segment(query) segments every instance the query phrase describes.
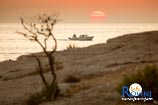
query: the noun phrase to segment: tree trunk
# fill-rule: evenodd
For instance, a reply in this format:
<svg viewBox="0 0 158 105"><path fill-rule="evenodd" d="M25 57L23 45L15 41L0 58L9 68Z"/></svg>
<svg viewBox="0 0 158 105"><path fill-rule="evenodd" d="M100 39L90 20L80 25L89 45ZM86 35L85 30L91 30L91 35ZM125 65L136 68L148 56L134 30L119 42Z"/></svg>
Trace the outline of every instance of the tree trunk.
<svg viewBox="0 0 158 105"><path fill-rule="evenodd" d="M56 79L55 66L55 61L54 56L52 56L51 52L48 56L48 61L51 73L52 74L52 78L53 78L48 90L48 93L46 97L48 100L52 100L53 99L54 100L59 94L59 90L58 85Z"/></svg>
<svg viewBox="0 0 158 105"><path fill-rule="evenodd" d="M48 90L48 87L49 89L48 84L43 73L43 70L40 59L36 56L33 55L33 58L34 56L38 64L39 70L37 70L39 73L43 83Z"/></svg>

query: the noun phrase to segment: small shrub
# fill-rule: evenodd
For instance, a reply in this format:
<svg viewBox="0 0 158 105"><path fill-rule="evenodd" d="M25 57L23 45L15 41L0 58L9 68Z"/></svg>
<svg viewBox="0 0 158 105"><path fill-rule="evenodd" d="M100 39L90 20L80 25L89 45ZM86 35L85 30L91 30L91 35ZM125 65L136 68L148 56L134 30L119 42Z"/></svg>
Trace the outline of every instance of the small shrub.
<svg viewBox="0 0 158 105"><path fill-rule="evenodd" d="M45 88L48 93L44 95L40 93L36 95L31 96L30 99L31 100L35 98L36 99L37 97L37 101L38 99L41 100L37 102L37 103L41 101L44 98L42 97L46 97L47 100L55 100L56 97L58 93L58 83L56 78L55 65L55 57L54 53L56 52L57 48L57 40L54 35L53 30L54 25L58 22L57 15L51 16L49 16L45 14L44 14L40 16L37 16L36 21L33 20L27 24L23 18L21 16L20 21L20 22L23 27L25 30L24 32L17 32L18 34L23 36L29 40L36 43L40 46L43 53L45 55L49 65L47 70L52 71L50 72L52 77L50 81L52 81L50 85L49 82L46 78L44 74L45 69L43 66L43 60L40 59L40 57L33 54L30 55L36 60L39 69L37 73L38 73L41 78L43 85L47 88ZM50 50L48 50L48 44L48 40L52 42L49 45L52 44L53 44L54 47ZM27 101L30 102L36 103L36 100L35 101ZM32 74L33 75L37 74L36 73L36 72ZM49 40L50 39L52 40Z"/></svg>
<svg viewBox="0 0 158 105"><path fill-rule="evenodd" d="M140 86L142 86L144 90L151 90L152 92L152 97L156 100L158 100L158 68L156 66L153 65L147 66L142 70L138 70L140 71L135 74L129 76L125 76L122 82L118 85L117 90L120 94L121 92L122 86L127 85L125 86L129 86L134 83L138 83L142 85Z"/></svg>
<svg viewBox="0 0 158 105"><path fill-rule="evenodd" d="M74 44L70 44L67 46L67 50L75 48L77 48Z"/></svg>
<svg viewBox="0 0 158 105"><path fill-rule="evenodd" d="M39 105L41 103L45 101L50 101L51 100L49 96L51 96L54 90L55 86L49 86L47 90L45 87L41 90L41 91L31 95L26 102L27 102L27 105ZM57 90L55 91L57 91L55 95L55 99L57 95L58 95L60 91L57 87Z"/></svg>
<svg viewBox="0 0 158 105"><path fill-rule="evenodd" d="M75 83L80 82L80 79L74 76L70 75L66 77L64 81L66 83Z"/></svg>
<svg viewBox="0 0 158 105"><path fill-rule="evenodd" d="M38 105L44 100L42 99L43 97L41 93L36 93L34 94L33 94L29 97L27 101L27 105Z"/></svg>

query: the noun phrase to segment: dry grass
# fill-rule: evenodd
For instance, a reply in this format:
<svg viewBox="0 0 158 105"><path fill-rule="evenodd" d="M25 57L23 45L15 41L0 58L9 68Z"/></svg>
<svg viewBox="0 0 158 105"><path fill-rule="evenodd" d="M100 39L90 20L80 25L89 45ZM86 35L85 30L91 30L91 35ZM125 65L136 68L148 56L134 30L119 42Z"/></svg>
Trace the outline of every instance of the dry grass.
<svg viewBox="0 0 158 105"><path fill-rule="evenodd" d="M78 47L74 44L70 44L65 48L68 50L73 49Z"/></svg>

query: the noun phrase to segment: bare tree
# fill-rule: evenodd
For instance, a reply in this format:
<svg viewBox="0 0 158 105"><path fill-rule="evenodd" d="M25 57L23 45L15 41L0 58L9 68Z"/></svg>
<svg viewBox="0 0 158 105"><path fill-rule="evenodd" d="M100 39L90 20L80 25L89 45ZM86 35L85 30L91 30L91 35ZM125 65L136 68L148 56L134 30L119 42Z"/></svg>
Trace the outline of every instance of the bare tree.
<svg viewBox="0 0 158 105"><path fill-rule="evenodd" d="M36 42L42 49L44 53L48 60L49 65L49 69L51 73L52 77L51 83L49 83L44 75L43 70L44 70L42 66L42 62L40 60L38 56L33 55L35 58L38 64L39 69L38 70L39 73L43 83L46 89L46 92L45 97L47 100L51 100L56 98L59 93L59 90L56 77L55 68L55 64L54 53L56 52L57 46L57 41L52 31L53 31L54 26L57 22L57 15L52 16L44 15L46 14L39 16L38 17L36 22L34 22L26 23L23 18L20 18L21 25L22 25L26 32L18 32L18 34L22 35L31 41ZM52 45L52 48L50 49L49 50L48 45ZM52 42L48 44L48 40Z"/></svg>

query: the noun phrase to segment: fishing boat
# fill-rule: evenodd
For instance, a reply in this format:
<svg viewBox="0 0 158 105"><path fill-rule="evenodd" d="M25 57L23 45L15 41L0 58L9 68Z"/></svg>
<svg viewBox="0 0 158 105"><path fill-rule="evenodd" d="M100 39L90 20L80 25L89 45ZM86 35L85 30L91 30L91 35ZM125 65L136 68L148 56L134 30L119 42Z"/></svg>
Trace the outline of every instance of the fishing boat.
<svg viewBox="0 0 158 105"><path fill-rule="evenodd" d="M68 38L70 40L85 41L89 41L93 40L94 36L82 35L81 35L77 37L75 33L73 36Z"/></svg>

